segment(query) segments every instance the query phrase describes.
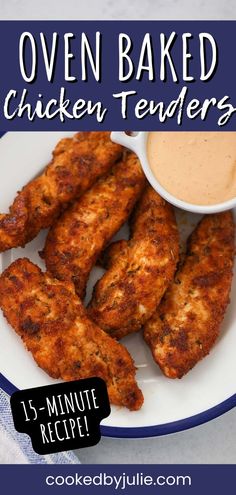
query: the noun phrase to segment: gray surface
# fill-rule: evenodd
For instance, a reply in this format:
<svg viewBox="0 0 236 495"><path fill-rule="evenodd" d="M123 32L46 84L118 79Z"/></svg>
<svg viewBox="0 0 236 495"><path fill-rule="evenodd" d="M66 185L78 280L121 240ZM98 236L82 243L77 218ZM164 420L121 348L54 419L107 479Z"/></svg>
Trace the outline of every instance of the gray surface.
<svg viewBox="0 0 236 495"><path fill-rule="evenodd" d="M166 437L137 440L123 440L103 438L97 446L82 450L77 454L83 463L169 463L236 463L236 408L234 410L207 424L190 430ZM39 2L34 0L0 0L0 19L205 19L236 19L236 0L223 1L219 0L136 0L85 0L43 0Z"/></svg>
<svg viewBox="0 0 236 495"><path fill-rule="evenodd" d="M95 464L100 463L104 464L113 463L123 464L136 463L140 464L183 463L236 463L236 408L226 414L206 424L187 431L163 437L156 438L132 440L103 438L97 446L81 450L78 454L81 462Z"/></svg>
<svg viewBox="0 0 236 495"><path fill-rule="evenodd" d="M235 0L229 0L225 1L219 0L121 0L43 0L0 0L1 15L1 19L142 19L212 19L232 19L236 13L236 5Z"/></svg>

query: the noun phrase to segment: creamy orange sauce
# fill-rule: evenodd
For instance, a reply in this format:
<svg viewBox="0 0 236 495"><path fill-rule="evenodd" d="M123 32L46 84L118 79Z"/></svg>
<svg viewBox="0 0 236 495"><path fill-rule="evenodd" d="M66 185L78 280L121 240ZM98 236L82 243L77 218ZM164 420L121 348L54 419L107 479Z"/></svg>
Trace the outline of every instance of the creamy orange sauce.
<svg viewBox="0 0 236 495"><path fill-rule="evenodd" d="M170 193L177 198L193 204L204 205L208 205L217 204L236 197L236 132L150 132L148 136L147 149L148 160L153 173L161 185Z"/></svg>

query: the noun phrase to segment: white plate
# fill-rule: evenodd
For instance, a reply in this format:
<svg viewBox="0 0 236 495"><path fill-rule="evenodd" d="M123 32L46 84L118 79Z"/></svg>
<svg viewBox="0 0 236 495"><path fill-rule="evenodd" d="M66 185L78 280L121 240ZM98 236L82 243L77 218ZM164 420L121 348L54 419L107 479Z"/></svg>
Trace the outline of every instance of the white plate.
<svg viewBox="0 0 236 495"><path fill-rule="evenodd" d="M235 357L236 341L236 305L231 303L221 329L221 335L210 355L201 362L181 380L172 380L165 378L153 361L150 351L144 342L141 333L126 337L123 341L134 358L138 369L137 378L145 399L143 408L137 412L130 412L124 408L113 407L110 417L103 421L102 433L109 436L140 437L169 433L194 426L220 414L236 405L236 361ZM0 172L0 211L5 212L15 196L17 190L41 171L50 160L52 150L59 139L72 133L30 132L28 133L7 133L0 139L0 157L1 161ZM45 374L35 363L30 353L25 350L20 339L7 323L0 312L0 367L2 375L0 382L4 388L13 389L7 382L4 377L16 388L22 389L55 383L56 382ZM38 254L44 243L46 232L42 232L23 249L19 248L0 254L1 271L14 260L24 255L44 269L44 265ZM199 217L191 214L183 213L179 224L184 234L195 224ZM89 294L95 280L101 276L102 270L95 267L91 275L88 290ZM235 301L236 285L234 281L230 300ZM127 228L124 227L117 237L127 236Z"/></svg>

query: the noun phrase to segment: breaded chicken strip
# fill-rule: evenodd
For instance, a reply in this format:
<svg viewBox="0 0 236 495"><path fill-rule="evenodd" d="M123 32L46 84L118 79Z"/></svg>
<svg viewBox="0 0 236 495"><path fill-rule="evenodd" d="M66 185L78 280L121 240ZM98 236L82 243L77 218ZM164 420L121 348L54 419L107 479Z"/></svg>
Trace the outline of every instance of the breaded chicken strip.
<svg viewBox="0 0 236 495"><path fill-rule="evenodd" d="M234 251L234 226L232 213L228 212L205 216L190 237L185 261L178 271L174 281L166 293L162 302L154 316L145 324L144 337L151 349L153 356L165 375L171 378L180 378L190 370L201 359L209 353L219 334L219 329L229 302L229 295L231 286Z"/></svg>
<svg viewBox="0 0 236 495"><path fill-rule="evenodd" d="M110 142L110 132L81 132L70 138L62 139L55 148L52 160L41 175L30 182L19 192L8 214L0 214L0 252L11 248L24 245L35 237L41 229L49 227L73 199L81 194L86 190L114 164L121 154L122 146Z"/></svg>
<svg viewBox="0 0 236 495"><path fill-rule="evenodd" d="M96 376L103 378L107 384L110 401L114 404L126 406L131 410L137 410L142 406L143 398L135 380L135 369L132 358L124 347L116 342L89 320L82 304L76 295L73 284L65 282L62 283L43 272L26 258L14 262L4 271L0 278L0 304L5 317L19 335L39 366L47 373L54 378L62 378L66 381Z"/></svg>
<svg viewBox="0 0 236 495"><path fill-rule="evenodd" d="M63 214L52 227L48 235L43 253L47 268L58 280L66 280L73 281L77 293L80 297L84 297L88 277L91 270L102 251L113 236L127 219L145 184L145 178L136 154L130 153L114 166L112 170L106 177L101 179Z"/></svg>
<svg viewBox="0 0 236 495"><path fill-rule="evenodd" d="M97 282L89 308L90 317L102 328L113 337L121 338L128 334L139 330L144 323L149 319L155 310L168 286L173 279L178 259L179 245L178 233L173 208L167 203L155 192L151 186L147 187L136 208L131 224L131 238L128 242L122 241L113 245L109 254L109 268L102 278Z"/></svg>

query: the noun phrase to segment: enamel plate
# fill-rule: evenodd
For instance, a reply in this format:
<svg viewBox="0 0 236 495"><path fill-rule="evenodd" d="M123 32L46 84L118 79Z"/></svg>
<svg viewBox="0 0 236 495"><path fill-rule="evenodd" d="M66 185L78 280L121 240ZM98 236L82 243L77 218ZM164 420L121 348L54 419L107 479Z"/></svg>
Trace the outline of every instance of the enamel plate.
<svg viewBox="0 0 236 495"><path fill-rule="evenodd" d="M168 434L195 426L213 418L236 406L236 360L235 356L236 342L236 307L235 302L236 284L234 279L231 297L231 304L228 309L221 330L221 335L209 356L202 361L185 377L180 380L172 380L165 378L153 361L151 353L142 338L141 332L125 338L123 342L128 348L134 359L137 367L137 378L145 399L142 409L137 412L130 412L124 408L112 407L112 413L102 424L102 435L116 437L144 437ZM0 173L0 212L7 212L18 190L41 171L50 160L52 151L59 139L73 133L44 132L7 133L0 140L0 156L1 160ZM15 390L51 384L56 382L38 367L29 353L25 349L20 339L7 323L0 311L0 385L6 392L11 393ZM37 252L43 247L46 234L45 230L23 249L19 248L0 254L1 271L5 269L12 261L20 257L27 257L44 269L44 265ZM191 231L198 220L200 216L177 211L178 222L183 238ZM89 300L94 282L102 275L102 269L96 267L92 272L88 286L87 300ZM115 238L127 237L128 229L126 225Z"/></svg>

